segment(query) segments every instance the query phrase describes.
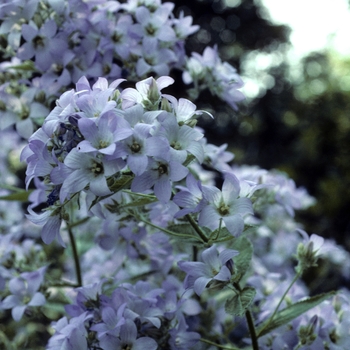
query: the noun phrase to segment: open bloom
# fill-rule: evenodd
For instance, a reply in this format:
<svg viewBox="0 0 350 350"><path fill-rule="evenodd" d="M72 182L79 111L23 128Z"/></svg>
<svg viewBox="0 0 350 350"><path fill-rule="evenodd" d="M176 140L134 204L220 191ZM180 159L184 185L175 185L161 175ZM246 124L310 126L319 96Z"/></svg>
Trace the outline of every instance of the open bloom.
<svg viewBox="0 0 350 350"><path fill-rule="evenodd" d="M154 185L154 192L157 197L161 202L166 203L170 200L172 188L172 181L179 181L186 177L188 173L188 168L184 167L183 165L176 161L168 161L164 159L150 159L150 165L148 169L143 173L139 176L136 176L131 186L131 190L134 192L143 192L149 189Z"/></svg>
<svg viewBox="0 0 350 350"><path fill-rule="evenodd" d="M121 170L125 164L121 159L106 160L105 158L95 156L89 153L81 153L75 148L66 156L64 163L72 172L67 176L62 185L60 192L60 198L61 204L71 194L73 194L83 190L88 185L91 192L98 196L103 196L112 193L108 187L106 177L110 176Z"/></svg>
<svg viewBox="0 0 350 350"><path fill-rule="evenodd" d="M197 295L201 295L204 290L209 283L214 280L223 282L227 282L231 279L232 273L232 268L233 264L231 259L235 256L239 254L239 252L231 249L226 249L219 253L218 254L217 247L213 246L203 251L202 256L203 262L192 262L180 261L178 264L181 270L185 271L187 274L185 281L185 288L193 288Z"/></svg>
<svg viewBox="0 0 350 350"><path fill-rule="evenodd" d="M41 306L45 304L46 300L43 294L38 291L43 280L46 268L47 267L43 267L36 271L23 273L18 277L12 278L9 282L9 289L12 294L6 297L2 302L1 307L5 309L12 309L12 316L15 321L20 321L27 307L34 306Z"/></svg>
<svg viewBox="0 0 350 350"><path fill-rule="evenodd" d="M202 186L203 196L207 201L207 205L201 210L199 217L199 224L214 230L218 228L222 219L222 223L232 235L236 236L242 233L244 226L243 216L249 214L253 214L252 205L251 201L247 198L239 198L240 189L239 180L231 173L226 173L224 182L222 187L222 191L213 186Z"/></svg>

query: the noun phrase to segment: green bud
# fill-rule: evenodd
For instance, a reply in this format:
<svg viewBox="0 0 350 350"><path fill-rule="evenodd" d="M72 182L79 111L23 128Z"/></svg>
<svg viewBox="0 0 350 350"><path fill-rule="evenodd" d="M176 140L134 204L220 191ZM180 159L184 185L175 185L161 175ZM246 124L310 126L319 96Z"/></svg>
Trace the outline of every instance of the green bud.
<svg viewBox="0 0 350 350"><path fill-rule="evenodd" d="M148 92L148 96L147 96L150 101L154 104L158 102L161 96L160 95L157 84L154 78L152 78L152 82L151 82L149 91Z"/></svg>

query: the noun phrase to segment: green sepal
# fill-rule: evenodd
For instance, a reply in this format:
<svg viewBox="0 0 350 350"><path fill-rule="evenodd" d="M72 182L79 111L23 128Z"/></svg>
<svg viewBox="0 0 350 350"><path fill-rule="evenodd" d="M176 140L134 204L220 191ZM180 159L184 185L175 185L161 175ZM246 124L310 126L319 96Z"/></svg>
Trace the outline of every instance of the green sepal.
<svg viewBox="0 0 350 350"><path fill-rule="evenodd" d="M257 332L257 336L260 337L283 325L284 325L316 306L322 302L335 295L337 292L332 291L330 292L321 294L305 299L285 308L277 313L271 321L269 320L265 321L262 325L258 327Z"/></svg>
<svg viewBox="0 0 350 350"><path fill-rule="evenodd" d="M252 287L245 287L242 291L238 293L233 297L225 301L225 310L228 314L236 316L243 316L253 301L256 294L256 290Z"/></svg>

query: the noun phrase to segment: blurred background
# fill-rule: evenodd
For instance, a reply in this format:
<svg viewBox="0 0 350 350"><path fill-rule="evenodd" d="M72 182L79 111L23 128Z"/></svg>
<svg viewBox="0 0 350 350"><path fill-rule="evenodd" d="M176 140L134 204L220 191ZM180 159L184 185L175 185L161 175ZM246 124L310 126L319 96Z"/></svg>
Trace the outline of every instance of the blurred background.
<svg viewBox="0 0 350 350"><path fill-rule="evenodd" d="M194 17L194 24L199 24L201 29L187 41L187 53L194 51L202 53L205 47L217 45L222 59L237 68L245 83L244 92L247 97L236 112L204 90L196 107L211 111L215 117L214 121L209 118L201 120L200 125L204 127L209 141L218 145L227 142L230 151L234 152L236 164L258 165L263 168L283 170L295 181L297 186L304 186L318 203L305 212L297 214L297 220L303 223L307 232L316 233L335 240L350 250L350 42L349 38L350 24L349 0L336 0L331 3L311 0L193 0L175 1L177 14L181 11ZM181 98L181 86L177 86L177 96Z"/></svg>

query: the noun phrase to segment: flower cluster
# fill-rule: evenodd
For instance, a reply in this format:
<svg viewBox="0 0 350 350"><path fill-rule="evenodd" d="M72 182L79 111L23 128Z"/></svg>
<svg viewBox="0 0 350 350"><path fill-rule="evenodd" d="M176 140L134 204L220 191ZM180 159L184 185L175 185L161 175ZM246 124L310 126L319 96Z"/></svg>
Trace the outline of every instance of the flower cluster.
<svg viewBox="0 0 350 350"><path fill-rule="evenodd" d="M6 60L0 64L0 126L4 143L0 152L0 319L5 331L0 330L0 348L44 348L41 332L47 349L146 349L175 350L227 348L274 349L324 349L337 350L349 348L349 292L345 289L337 295L327 290L319 295L320 281L308 276L305 283L298 280L310 267L324 276L330 273L349 281L349 252L314 234L309 237L294 217L295 211L308 208L315 200L284 174L249 166L234 166L230 163L234 157L226 144L217 146L209 143L196 121L205 112L197 108L197 96L205 88L235 109L243 96L239 91L242 81L234 68L220 59L217 46L187 57L184 48L185 39L198 29L190 16L174 16L174 3L148 0L106 1L6 0L0 6L1 55ZM6 165L17 149L22 148L20 159L26 162L26 188L36 187L29 193L16 187L19 181ZM173 67L180 71L192 100L174 97L165 90L175 82L171 76ZM29 202L28 214L24 217L20 203L15 201ZM24 148L20 137L29 138Z"/></svg>
<svg viewBox="0 0 350 350"><path fill-rule="evenodd" d="M218 54L217 46L216 48L207 47L201 55L195 52L192 55L187 61L183 74L183 79L186 84L190 84L193 83L195 87L200 87L201 90L208 88L212 94L217 96L230 105L233 109L238 110L237 102L243 100L244 96L238 89L243 86L243 82L236 69L226 62L222 62ZM193 93L198 93L195 89Z"/></svg>
<svg viewBox="0 0 350 350"><path fill-rule="evenodd" d="M35 223L43 226L43 241L50 244L56 236L63 246L59 233L61 221L68 218L64 206L77 194L84 191L100 198L111 196L120 190L114 186L122 177L128 180L124 188L138 193L153 194L162 204L168 204L173 195L174 186L189 175L188 181L193 182L188 166L193 162L200 164L206 159L206 144L203 133L195 126L197 116L201 114L193 103L185 99L176 100L173 96L162 94L161 90L174 82L172 78L164 76L156 80L152 77L136 83L136 89L128 88L120 92L116 89L123 80L117 80L108 85L106 78L99 78L91 88L85 76L78 81L76 88L62 95L53 111L48 115L42 127L32 135L22 153L22 159L28 163L26 175L27 187L32 179L44 178L44 185L36 191L47 192L48 210L38 215L31 209L40 203L33 203L28 216ZM199 224L214 230L220 227L227 227L233 236L239 236L243 230L245 216L253 213L250 200L240 194L240 182L233 174L228 172L221 191L214 186L200 185L198 200L185 190L178 192L174 198L174 203L183 208L186 214L197 212ZM193 208L189 207L189 202L193 203ZM197 201L201 202L199 211Z"/></svg>
<svg viewBox="0 0 350 350"><path fill-rule="evenodd" d="M104 349L122 349L127 347L135 349L188 349L198 342L200 336L197 332L188 331L185 318L191 315L196 315L199 311L199 305L179 296L179 285L170 280L166 280L161 288L154 288L150 283L139 281L135 285L125 284L117 288L112 292L110 297L103 293L103 282L77 289L76 303L66 307L66 311L71 317L69 321L66 317L59 320L54 327L57 333L50 339L47 349L54 349L65 346L69 349L98 347Z"/></svg>
<svg viewBox="0 0 350 350"><path fill-rule="evenodd" d="M70 89L83 75L89 79L103 76L110 81L121 77L135 82L150 75L161 76L168 75L174 67L183 70L187 59L184 46L186 38L197 31L200 26L192 24L192 17L180 12L179 19L173 15L174 3L149 2L147 1L137 2L130 0L123 4L115 0L92 2L86 2L82 0L62 1L58 4L54 1L23 0L13 3L4 3L0 11L1 32L4 42L4 57L10 59L0 64L0 108L5 113L0 120L0 128L4 129L15 124L17 132L24 138L28 138L47 115L51 107L51 103L63 92ZM221 63L215 53L215 58L203 61L210 71L210 82L205 80L196 83L197 94L210 84L212 92L236 108L236 102L244 97L237 89L241 87L242 83L234 68L227 63ZM17 70L24 71L25 78L18 75ZM228 77L227 82L218 84ZM184 76L186 83L190 80ZM204 57L209 56L206 50Z"/></svg>

